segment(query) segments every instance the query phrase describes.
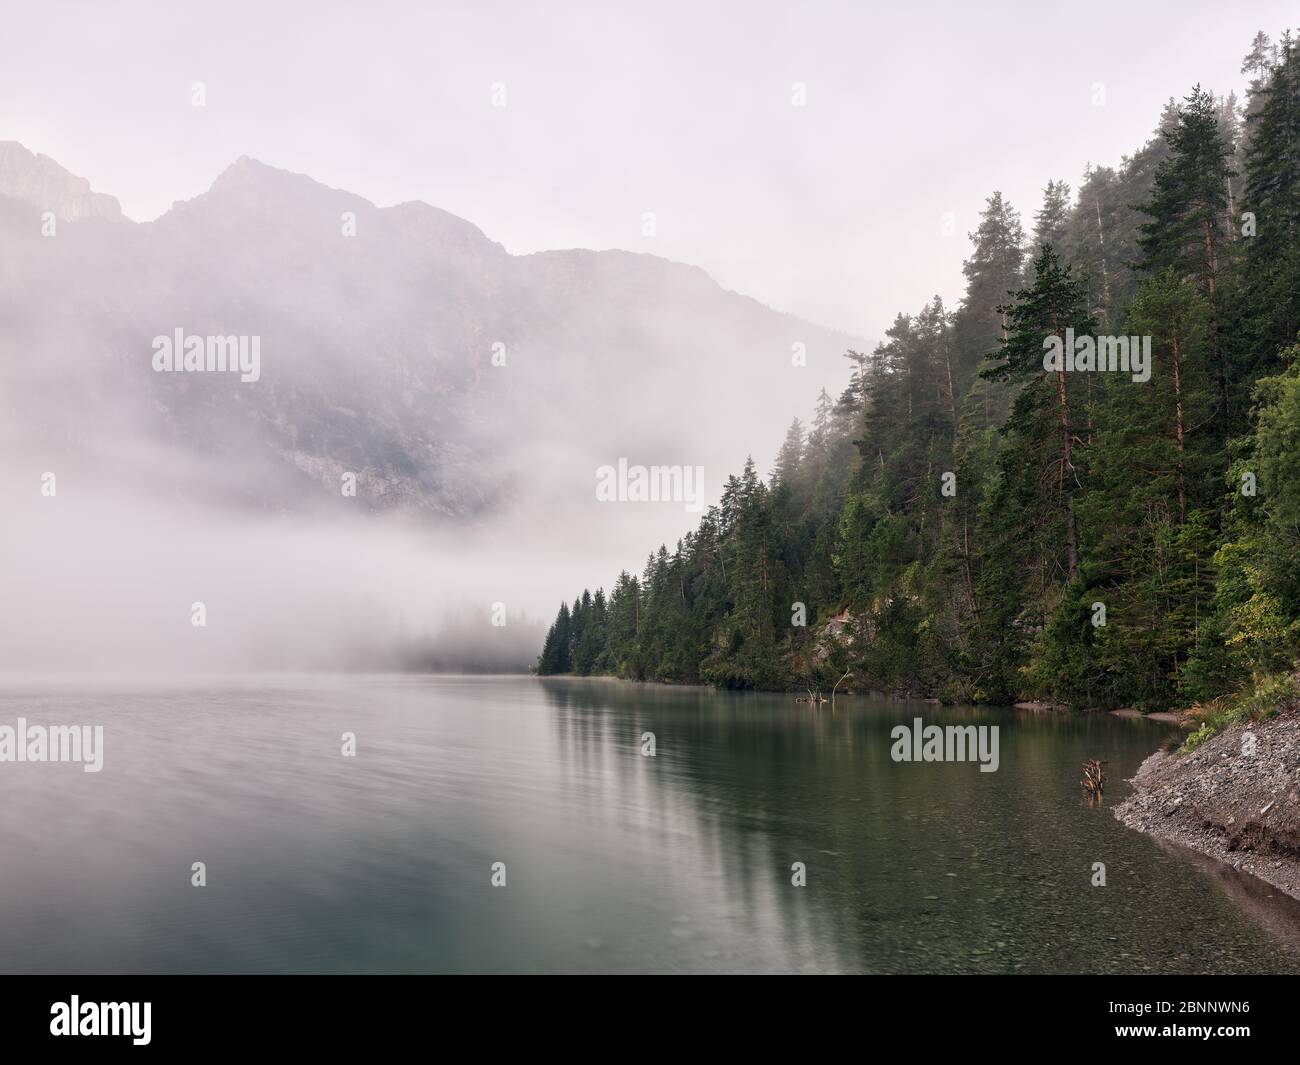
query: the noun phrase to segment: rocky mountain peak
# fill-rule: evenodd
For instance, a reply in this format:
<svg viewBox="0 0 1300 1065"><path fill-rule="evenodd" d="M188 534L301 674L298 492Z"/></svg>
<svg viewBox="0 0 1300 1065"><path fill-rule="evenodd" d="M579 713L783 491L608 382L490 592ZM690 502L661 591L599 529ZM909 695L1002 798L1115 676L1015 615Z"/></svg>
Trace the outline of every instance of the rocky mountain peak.
<svg viewBox="0 0 1300 1065"><path fill-rule="evenodd" d="M93 217L120 219L123 215L119 202L112 196L93 192L87 179L74 175L45 155L33 153L16 141L0 141L0 195L12 197L45 211L53 211L61 221L76 221Z"/></svg>

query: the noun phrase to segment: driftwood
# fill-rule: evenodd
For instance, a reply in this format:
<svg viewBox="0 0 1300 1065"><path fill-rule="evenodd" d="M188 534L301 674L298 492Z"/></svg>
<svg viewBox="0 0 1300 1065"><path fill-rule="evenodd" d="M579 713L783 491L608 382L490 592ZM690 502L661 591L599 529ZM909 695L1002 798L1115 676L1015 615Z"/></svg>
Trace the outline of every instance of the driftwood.
<svg viewBox="0 0 1300 1065"><path fill-rule="evenodd" d="M1083 779L1080 785L1093 797L1101 797L1103 792L1105 779L1102 767L1105 763L1095 759L1091 759L1083 763Z"/></svg>
<svg viewBox="0 0 1300 1065"><path fill-rule="evenodd" d="M809 698L796 697L796 703L821 704L829 703L833 705L836 692L841 683L851 675L851 671L846 671L835 684L829 697L822 694L820 690L807 689Z"/></svg>

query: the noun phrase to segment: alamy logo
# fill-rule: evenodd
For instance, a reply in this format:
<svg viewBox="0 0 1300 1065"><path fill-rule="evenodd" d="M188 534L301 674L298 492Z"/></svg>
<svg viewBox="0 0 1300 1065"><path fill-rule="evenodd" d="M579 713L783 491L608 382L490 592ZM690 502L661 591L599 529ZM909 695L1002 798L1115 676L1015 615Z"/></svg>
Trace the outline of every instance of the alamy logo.
<svg viewBox="0 0 1300 1065"><path fill-rule="evenodd" d="M605 465L596 470L596 499L602 502L680 502L685 504L685 510L692 514L703 509L703 466L655 466L629 465L627 458L619 458L617 467Z"/></svg>
<svg viewBox="0 0 1300 1065"><path fill-rule="evenodd" d="M1065 330L1064 340L1057 334L1049 334L1043 341L1044 352L1043 369L1050 372L1066 371L1071 372L1130 372L1134 382L1147 382L1151 375L1151 336L1076 336L1071 326Z"/></svg>
<svg viewBox="0 0 1300 1065"><path fill-rule="evenodd" d="M891 757L895 762L980 761L980 772L994 772L999 767L999 726L924 725L921 718L914 718L912 726L900 725L891 729Z"/></svg>
<svg viewBox="0 0 1300 1065"><path fill-rule="evenodd" d="M183 328L176 328L172 336L162 335L156 336L152 343L153 352L152 367L155 372L239 372L241 382L252 383L260 379L260 336L213 336L185 335Z"/></svg>
<svg viewBox="0 0 1300 1065"><path fill-rule="evenodd" d="M54 1002L51 1007L50 1033L54 1036L131 1036L134 1045L149 1045L151 1038L151 1003L106 1002L80 1002L79 996L73 995L69 1002Z"/></svg>
<svg viewBox="0 0 1300 1065"><path fill-rule="evenodd" d="M84 772L99 772L103 766L103 726L29 726L25 718L19 717L16 726L0 725L0 762L51 762L82 763Z"/></svg>

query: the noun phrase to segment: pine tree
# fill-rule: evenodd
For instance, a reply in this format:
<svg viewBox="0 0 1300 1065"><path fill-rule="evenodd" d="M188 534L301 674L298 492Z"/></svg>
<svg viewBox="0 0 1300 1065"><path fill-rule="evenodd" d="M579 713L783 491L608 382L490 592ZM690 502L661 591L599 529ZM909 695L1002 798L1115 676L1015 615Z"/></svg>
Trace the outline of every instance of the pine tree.
<svg viewBox="0 0 1300 1065"><path fill-rule="evenodd" d="M548 632L539 664L539 674L552 675L568 673L572 670L571 645L570 612L568 604L562 603L555 621Z"/></svg>
<svg viewBox="0 0 1300 1065"><path fill-rule="evenodd" d="M1069 184L1064 181L1049 181L1044 190L1043 205L1035 215L1035 227L1032 241L1036 247L1046 244L1051 244L1058 249L1065 234L1071 207Z"/></svg>
<svg viewBox="0 0 1300 1065"><path fill-rule="evenodd" d="M1080 404L1077 396L1072 398L1068 371L1063 358L1050 370L1045 364L1045 339L1054 337L1064 354L1068 328L1077 336L1092 335L1093 325L1081 288L1068 267L1061 267L1054 249L1045 245L1033 265L1034 285L1016 293L1013 302L1005 306L1008 324L1007 338L984 374L991 379L1021 383L1007 429L1014 443L1007 457L1015 476L1032 478L1039 530L1040 572L1045 576L1060 571L1069 582L1078 576L1078 535L1073 501L1083 488L1085 459L1078 436Z"/></svg>
<svg viewBox="0 0 1300 1065"><path fill-rule="evenodd" d="M798 418L795 418L787 432L781 448L778 453L772 475L773 486L780 485L792 486L798 478L803 463L805 448L804 430Z"/></svg>
<svg viewBox="0 0 1300 1065"><path fill-rule="evenodd" d="M603 589L598 589L594 596L590 596L584 591L583 604L586 617L581 635L577 637L573 660L573 670L580 675L587 676L597 671L599 659L607 645L608 639L606 605Z"/></svg>
<svg viewBox="0 0 1300 1065"><path fill-rule="evenodd" d="M1090 465L1090 490L1080 503L1088 586L1085 602L1104 602L1108 612L1106 627L1090 633L1091 699L1154 709L1169 706L1176 698L1185 661L1196 641L1198 620L1208 613L1211 594L1214 510L1221 493L1213 471L1221 456L1209 427L1216 407L1216 389L1209 358L1209 306L1192 281L1170 268L1141 287L1126 326L1131 333L1152 336L1151 378L1137 382L1120 375L1111 385L1098 417L1101 425Z"/></svg>
<svg viewBox="0 0 1300 1065"><path fill-rule="evenodd" d="M1214 97L1197 84L1178 112L1178 121L1166 136L1172 153L1158 168L1150 202L1141 209L1152 218L1142 228L1141 248L1144 254L1143 268L1152 274L1172 269L1181 277L1194 278L1210 309L1210 347L1219 398L1217 416L1220 438L1225 440L1231 430L1233 381L1220 328L1220 273L1228 241L1227 186L1233 172L1230 165L1233 147L1224 138Z"/></svg>
<svg viewBox="0 0 1300 1065"><path fill-rule="evenodd" d="M958 391L964 391L978 372L986 356L1005 338L1008 324L1002 309L1011 293L1020 288L1023 281L1024 236L1019 214L1003 198L1001 192L994 192L987 200L977 230L969 236L973 243L972 254L962 266L967 285L965 297L956 314L954 324ZM996 419L998 412L990 408L989 419Z"/></svg>
<svg viewBox="0 0 1300 1065"><path fill-rule="evenodd" d="M1242 206L1253 222L1254 233L1243 240L1245 251L1243 294L1243 324L1250 350L1249 373L1270 374L1278 370L1277 353L1294 341L1300 326L1300 153L1296 146L1300 132L1300 58L1288 33L1279 44L1277 64L1251 101L1258 110L1248 115L1247 172Z"/></svg>

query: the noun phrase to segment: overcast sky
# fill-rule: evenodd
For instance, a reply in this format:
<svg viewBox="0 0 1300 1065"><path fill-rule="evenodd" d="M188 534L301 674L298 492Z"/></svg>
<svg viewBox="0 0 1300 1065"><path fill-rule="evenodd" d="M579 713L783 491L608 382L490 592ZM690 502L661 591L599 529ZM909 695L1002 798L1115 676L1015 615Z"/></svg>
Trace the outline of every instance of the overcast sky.
<svg viewBox="0 0 1300 1065"><path fill-rule="evenodd" d="M201 192L241 153L358 193L382 205L418 198L465 217L513 252L580 246L648 251L703 267L725 286L825 324L875 340L898 310L915 310L936 291L954 303L961 295L960 266L985 195L999 187L1031 223L1043 183L1059 176L1076 185L1086 162L1113 164L1148 138L1164 101L1200 81L1220 93L1243 86L1239 62L1257 28L1276 36L1294 11L1269 0L1243 5L1204 2L976 3L689 2L459 3L135 3L127 5L0 0L0 136L51 156L144 221ZM191 106L191 85L206 83L207 107ZM792 105L795 82L806 85L806 107ZM656 235L642 235L644 212L655 214ZM493 85L504 84L506 107L493 107ZM1104 84L1104 106L1094 106L1095 82ZM948 211L956 232L943 234Z"/></svg>

